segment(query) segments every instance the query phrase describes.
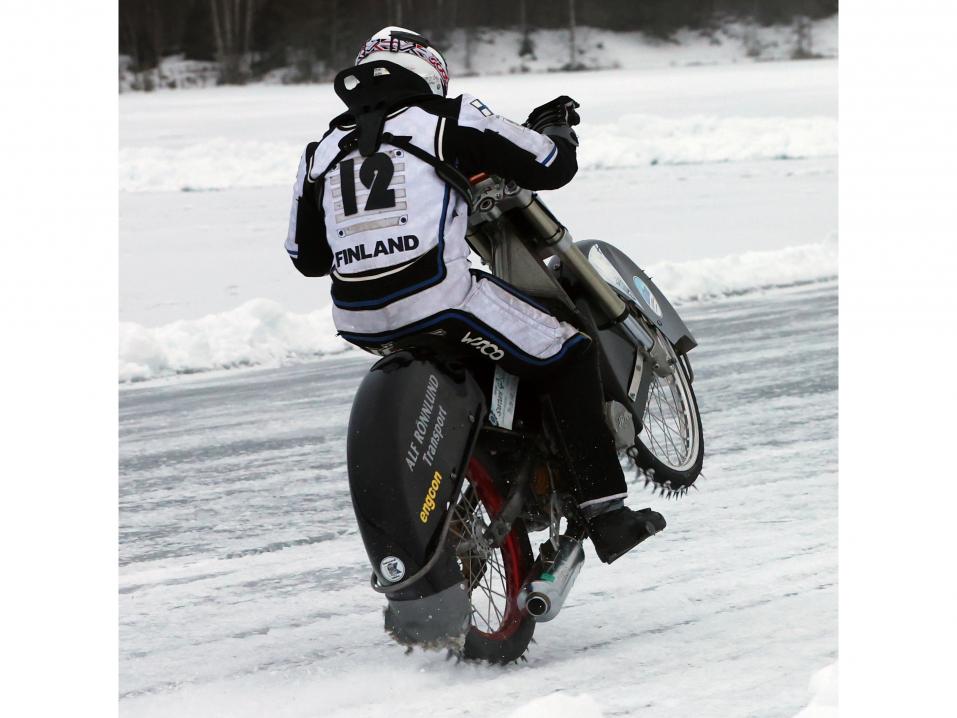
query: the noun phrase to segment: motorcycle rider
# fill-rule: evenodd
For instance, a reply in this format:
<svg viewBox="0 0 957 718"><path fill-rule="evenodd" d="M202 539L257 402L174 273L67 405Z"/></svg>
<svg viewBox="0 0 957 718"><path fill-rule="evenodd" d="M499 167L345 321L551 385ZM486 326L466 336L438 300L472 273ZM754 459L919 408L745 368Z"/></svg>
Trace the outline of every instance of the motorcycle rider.
<svg viewBox="0 0 957 718"><path fill-rule="evenodd" d="M627 488L613 439L605 423L597 347L589 336L495 276L470 268L465 237L469 211L467 177L484 171L507 178L530 190L554 189L569 183L577 171L577 103L564 95L535 109L522 126L492 112L484 102L468 94L447 98L449 76L445 59L423 36L403 28L387 27L373 35L360 51L354 66L338 75L335 88L350 109L333 120L321 140L308 144L299 162L285 247L298 271L309 277L332 275L333 319L341 337L374 353L387 353L396 343L421 338L442 344L449 352L469 352L493 362L549 397L574 474L574 491L599 558L608 564L666 525L662 515L649 509L635 511L623 506Z"/></svg>

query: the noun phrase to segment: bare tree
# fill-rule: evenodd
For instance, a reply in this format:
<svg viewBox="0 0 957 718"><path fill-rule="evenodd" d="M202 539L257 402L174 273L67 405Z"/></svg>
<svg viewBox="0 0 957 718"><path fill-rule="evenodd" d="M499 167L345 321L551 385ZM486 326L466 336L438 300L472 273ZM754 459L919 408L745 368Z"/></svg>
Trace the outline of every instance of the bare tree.
<svg viewBox="0 0 957 718"><path fill-rule="evenodd" d="M459 69L470 75L477 70L483 34L489 29L519 27L520 39L514 44L520 69L534 59L536 22L542 19L547 27L561 26L561 7L567 8L567 69L582 69L587 36L577 23L615 30L639 29L666 38L679 27L714 28L726 19L752 16L752 26L744 38L749 55L762 55L760 24L793 22L795 57L815 56L813 21L838 12L838 0L605 0L601 2L533 2L529 0L484 0L480 3L457 0L118 0L119 51L132 57L128 69L138 73L137 81L143 88L164 80L156 68L164 56L176 52L196 60L218 59L222 83L246 82L257 72L294 65L303 69L297 79L308 82L325 77L332 65L337 67L350 60L349 50L382 24L406 25L426 32L440 47L453 44L455 60L465 65Z"/></svg>
<svg viewBox="0 0 957 718"><path fill-rule="evenodd" d="M131 70L135 73L134 88L152 90L160 76L157 70L166 48L166 37L165 24L170 20L165 14L160 0L121 0L119 5L120 35L121 47L125 45L132 59Z"/></svg>
<svg viewBox="0 0 957 718"><path fill-rule="evenodd" d="M475 28L469 25L464 28L464 54L465 52L464 64L465 74L469 75L474 74L473 61L475 38Z"/></svg>
<svg viewBox="0 0 957 718"><path fill-rule="evenodd" d="M221 66L221 82L228 84L238 84L244 82L250 74L250 52L256 0L209 0L216 54Z"/></svg>
<svg viewBox="0 0 957 718"><path fill-rule="evenodd" d="M444 46L447 39L446 30L448 25L445 15L444 0L435 0L434 11L432 17L432 21L430 31L434 40L438 43L439 46Z"/></svg>
<svg viewBox="0 0 957 718"><path fill-rule="evenodd" d="M474 50L475 30L473 24L469 21L467 17L462 18L459 11L460 9L459 0L448 0L446 21L443 24L452 29L453 33L457 28L462 31L464 38L463 46L464 56L464 61L463 74L468 75L473 74L472 62L472 58ZM464 16L468 13L462 13Z"/></svg>
<svg viewBox="0 0 957 718"><path fill-rule="evenodd" d="M534 46L530 36L530 27L528 23L527 10L527 0L519 0L519 24L521 33L521 37L519 49L519 56L523 57L527 56L534 57Z"/></svg>
<svg viewBox="0 0 957 718"><path fill-rule="evenodd" d="M339 62L340 45L339 38L342 31L342 24L340 16L338 0L330 0L329 5L329 46L330 64L335 65Z"/></svg>
<svg viewBox="0 0 957 718"><path fill-rule="evenodd" d="M569 27L569 54L570 52L568 67L569 70L577 69L579 65L576 41L576 4L575 0L568 0Z"/></svg>
<svg viewBox="0 0 957 718"><path fill-rule="evenodd" d="M795 34L795 46L792 52L792 59L807 59L815 57L813 50L812 25L809 17L805 15L799 15L794 18L793 22Z"/></svg>

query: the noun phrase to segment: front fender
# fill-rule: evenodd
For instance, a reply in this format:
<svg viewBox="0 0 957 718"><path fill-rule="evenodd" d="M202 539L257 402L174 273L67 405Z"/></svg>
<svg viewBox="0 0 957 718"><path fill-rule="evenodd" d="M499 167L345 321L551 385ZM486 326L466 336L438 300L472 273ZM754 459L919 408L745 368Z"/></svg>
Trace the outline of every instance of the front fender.
<svg viewBox="0 0 957 718"><path fill-rule="evenodd" d="M648 321L657 326L673 345L678 354L685 354L698 345L690 330L666 297L646 273L623 252L611 244L597 240L583 240L575 243L594 265L596 260L589 254L593 248L597 248L622 280L623 286L612 283L620 292L626 292L638 307Z"/></svg>

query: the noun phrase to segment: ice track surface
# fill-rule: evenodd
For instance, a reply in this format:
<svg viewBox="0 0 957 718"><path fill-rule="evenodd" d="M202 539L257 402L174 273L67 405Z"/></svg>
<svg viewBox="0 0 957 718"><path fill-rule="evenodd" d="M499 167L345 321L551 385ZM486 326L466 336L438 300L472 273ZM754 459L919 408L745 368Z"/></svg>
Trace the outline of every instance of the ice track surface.
<svg viewBox="0 0 957 718"><path fill-rule="evenodd" d="M382 633L382 599L368 588L369 567L352 517L344 464L346 425L353 392L371 361L348 357L277 369L242 371L123 389L120 394L120 710L124 716L507 716L539 700L549 716L573 707L579 716L794 716L807 702L808 677L837 656L837 283L829 281L682 307L701 345L692 355L708 450L700 489L679 502L664 502L635 484L628 501L633 507L654 506L666 513L669 529L609 567L599 563L589 545L587 562L561 616L538 628L526 662L499 668L445 661L442 655L419 652L407 656Z"/></svg>

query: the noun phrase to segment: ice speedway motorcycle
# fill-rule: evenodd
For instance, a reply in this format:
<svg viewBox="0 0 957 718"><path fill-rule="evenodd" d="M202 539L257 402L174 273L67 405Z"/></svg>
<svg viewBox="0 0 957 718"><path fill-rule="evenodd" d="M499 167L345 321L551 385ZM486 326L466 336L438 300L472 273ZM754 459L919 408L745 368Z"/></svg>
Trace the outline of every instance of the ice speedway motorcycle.
<svg viewBox="0 0 957 718"><path fill-rule="evenodd" d="M555 619L584 563L585 521L570 493L570 474L561 448L561 436L548 401L518 390L518 379L497 369L492 376L476 349L494 359L495 346L469 345L469 352L451 355L448 346L430 346L430 335L414 335L375 350L384 357L373 365L356 392L349 422L347 445L348 474L354 512L372 568L371 587L386 596L385 628L400 644L447 648L460 657L500 663L523 657L538 622ZM692 486L700 472L704 454L701 421L693 389L694 376L687 354L697 343L665 296L636 264L612 245L594 240L577 242L534 193L505 178L480 174L467 180L408 143L381 130L390 105L388 78L402 78L402 67L376 62L337 75L334 88L356 117L356 141L362 154L373 152L380 138L426 161L470 202L468 242L492 273L532 297L560 306L591 329L599 345L606 420L618 447L663 492L682 493ZM531 533L540 544L534 554Z"/></svg>
<svg viewBox="0 0 957 718"><path fill-rule="evenodd" d="M555 619L584 563L585 524L567 487L565 462L556 446L556 426L543 403L517 393L517 379L499 371L483 387L466 358L449 358L421 344L391 346L360 383L350 416L347 447L349 482L356 518L372 567L371 587L386 596L385 628L398 642L411 646L447 647L460 657L499 663L522 658L538 622ZM687 355L697 341L653 281L618 248L597 240L576 242L536 194L497 176L472 177L472 209L467 240L492 273L532 296L561 302L573 312L590 311L598 328L606 420L620 449L662 492L685 492L701 471L704 452L701 421L693 389L694 374ZM543 537L536 554L529 534Z"/></svg>

